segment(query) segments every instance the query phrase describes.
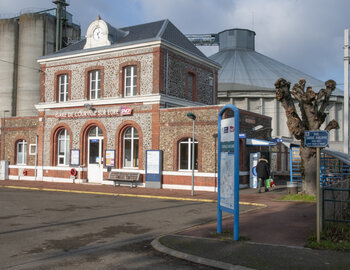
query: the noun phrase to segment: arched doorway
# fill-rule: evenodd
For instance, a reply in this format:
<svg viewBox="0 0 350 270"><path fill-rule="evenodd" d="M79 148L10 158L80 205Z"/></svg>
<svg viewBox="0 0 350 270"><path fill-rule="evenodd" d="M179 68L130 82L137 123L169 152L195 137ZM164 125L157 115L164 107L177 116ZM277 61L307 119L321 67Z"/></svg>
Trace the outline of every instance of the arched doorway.
<svg viewBox="0 0 350 270"><path fill-rule="evenodd" d="M88 182L97 183L101 183L103 178L103 150L104 152L103 145L103 133L102 131L99 127L95 126L89 130L88 135L88 161L87 159L88 165Z"/></svg>

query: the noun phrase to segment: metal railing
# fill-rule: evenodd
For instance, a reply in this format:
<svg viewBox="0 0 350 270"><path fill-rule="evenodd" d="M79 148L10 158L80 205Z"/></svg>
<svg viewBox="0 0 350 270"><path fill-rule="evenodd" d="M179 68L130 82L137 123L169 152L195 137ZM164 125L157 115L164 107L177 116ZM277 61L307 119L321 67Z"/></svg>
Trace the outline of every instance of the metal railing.
<svg viewBox="0 0 350 270"><path fill-rule="evenodd" d="M328 155L322 154L321 159L321 176L322 198L322 214L323 224L326 222L341 222L350 223L350 167L338 159Z"/></svg>

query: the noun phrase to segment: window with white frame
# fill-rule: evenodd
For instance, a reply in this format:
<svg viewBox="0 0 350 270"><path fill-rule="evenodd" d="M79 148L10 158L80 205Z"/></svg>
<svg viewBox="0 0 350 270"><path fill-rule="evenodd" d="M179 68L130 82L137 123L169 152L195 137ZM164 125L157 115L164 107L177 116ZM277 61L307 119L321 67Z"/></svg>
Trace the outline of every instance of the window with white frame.
<svg viewBox="0 0 350 270"><path fill-rule="evenodd" d="M99 70L94 70L89 72L89 77L90 83L89 90L90 88L89 96L90 100L92 100L99 99L101 95L101 71Z"/></svg>
<svg viewBox="0 0 350 270"><path fill-rule="evenodd" d="M68 101L68 74L61 74L63 75L59 75L58 79L59 95L59 102L64 102Z"/></svg>
<svg viewBox="0 0 350 270"><path fill-rule="evenodd" d="M19 165L24 165L26 164L27 156L27 142L24 140L19 140L16 145L17 163Z"/></svg>
<svg viewBox="0 0 350 270"><path fill-rule="evenodd" d="M137 83L137 67L135 66L128 66L124 68L124 96L134 96L136 95Z"/></svg>
<svg viewBox="0 0 350 270"><path fill-rule="evenodd" d="M179 169L182 170L192 170L192 138L187 138L182 140L181 140L179 144ZM199 142L195 141L194 150L194 169L198 171L198 143Z"/></svg>
<svg viewBox="0 0 350 270"><path fill-rule="evenodd" d="M57 157L59 167L60 166L65 166L69 165L69 155L70 141L70 137L68 131L65 129L63 129L59 132L58 137L58 157Z"/></svg>
<svg viewBox="0 0 350 270"><path fill-rule="evenodd" d="M139 150L139 135L137 130L133 127L128 127L124 133L123 138L123 167L136 168L138 168L139 162L138 154Z"/></svg>

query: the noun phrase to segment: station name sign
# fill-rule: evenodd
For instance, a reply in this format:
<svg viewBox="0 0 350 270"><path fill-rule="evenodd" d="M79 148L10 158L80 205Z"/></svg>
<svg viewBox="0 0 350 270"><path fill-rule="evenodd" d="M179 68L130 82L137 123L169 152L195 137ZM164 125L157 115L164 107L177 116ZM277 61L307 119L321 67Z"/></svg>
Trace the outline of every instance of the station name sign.
<svg viewBox="0 0 350 270"><path fill-rule="evenodd" d="M327 147L329 143L329 131L325 131L315 130L313 131L305 131L304 136L304 143L305 147Z"/></svg>
<svg viewBox="0 0 350 270"><path fill-rule="evenodd" d="M131 107L127 106L121 106L120 108L116 109L101 109L89 110L69 111L61 111L56 113L55 116L57 118L77 118L92 117L96 117L117 116L126 116L131 115L133 111Z"/></svg>

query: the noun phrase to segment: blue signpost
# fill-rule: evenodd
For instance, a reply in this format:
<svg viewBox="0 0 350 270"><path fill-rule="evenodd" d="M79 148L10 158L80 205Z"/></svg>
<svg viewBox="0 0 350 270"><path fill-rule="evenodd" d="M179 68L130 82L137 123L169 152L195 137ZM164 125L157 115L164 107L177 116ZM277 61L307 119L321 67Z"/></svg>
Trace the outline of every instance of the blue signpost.
<svg viewBox="0 0 350 270"><path fill-rule="evenodd" d="M321 208L320 185L320 148L327 147L328 147L329 141L329 131L325 130L321 131L322 130L313 130L309 131L305 131L304 134L304 146L307 147L311 147L316 148L316 198L317 202L316 217L316 230L317 242L320 243L321 223Z"/></svg>
<svg viewBox="0 0 350 270"><path fill-rule="evenodd" d="M239 110L234 106L229 104L224 106L220 111L218 117L218 194L217 217L217 232L222 233L222 211L234 214L234 221L233 236L234 240L239 240ZM234 118L230 118L222 119L223 115L226 110L232 110L234 113Z"/></svg>

